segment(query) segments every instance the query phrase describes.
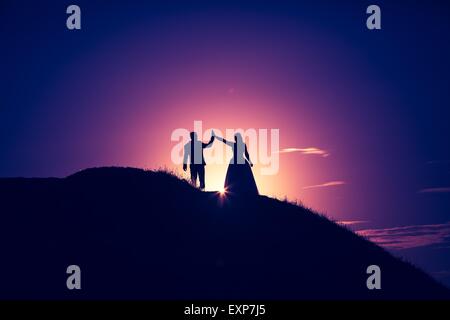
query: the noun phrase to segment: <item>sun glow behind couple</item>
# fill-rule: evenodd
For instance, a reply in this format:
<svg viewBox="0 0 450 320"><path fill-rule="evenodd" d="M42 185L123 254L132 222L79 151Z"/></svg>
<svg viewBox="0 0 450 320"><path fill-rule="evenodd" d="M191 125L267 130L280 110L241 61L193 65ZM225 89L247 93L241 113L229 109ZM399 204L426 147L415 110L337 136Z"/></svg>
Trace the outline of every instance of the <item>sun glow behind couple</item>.
<svg viewBox="0 0 450 320"><path fill-rule="evenodd" d="M189 173L187 178L191 180L199 180L200 187L208 191L224 191L224 185L227 186L228 192L232 192L230 185L241 185L241 181L250 181L244 189L253 189L252 193L258 193L251 167L255 166L253 171L258 176L277 175L279 167L279 129L225 129L225 136L220 129L210 129L202 131L202 121L194 121L194 130L191 132L183 128L174 129L170 139L177 142L171 149L171 162L179 167L184 164L184 171L188 172L188 165L191 161L191 153L196 165L200 165L197 171L194 167L193 175ZM206 183L202 182L206 173ZM191 146L190 141L196 141Z"/></svg>
<svg viewBox="0 0 450 320"><path fill-rule="evenodd" d="M205 170L206 162L203 154L203 150L211 147L215 140L219 141L232 149L232 157L229 163L223 187L223 189L219 189L222 194L251 196L258 195L258 190L251 168L253 165L246 145L240 133L234 133L234 140L228 140L218 135L212 129L210 141L206 143L199 140L197 132L190 132L190 140L183 146L183 170L186 171L189 167L191 183L196 187L198 179L200 188L205 190Z"/></svg>

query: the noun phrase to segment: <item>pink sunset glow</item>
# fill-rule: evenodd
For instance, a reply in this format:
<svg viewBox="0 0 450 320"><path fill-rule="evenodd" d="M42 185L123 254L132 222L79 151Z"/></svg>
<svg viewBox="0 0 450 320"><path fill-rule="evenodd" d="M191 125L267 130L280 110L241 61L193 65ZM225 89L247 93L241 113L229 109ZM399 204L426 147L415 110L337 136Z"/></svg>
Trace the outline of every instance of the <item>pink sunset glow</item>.
<svg viewBox="0 0 450 320"><path fill-rule="evenodd" d="M380 100L372 102L367 98L378 84L368 79L361 82L361 73L370 69L363 60L358 60L352 50L321 34L317 34L314 43L290 42L276 34L269 34L264 38L248 37L245 33L229 38L228 30L216 29L212 39L204 29L183 30L183 39L179 37L181 30L172 26L166 26L164 42L158 44L157 54L138 26L125 31L109 41L102 42L86 51L82 57L61 72L59 78L71 78L70 88L63 82L56 82L47 89L53 94L44 96L42 104L57 106L63 101L66 107L53 110L48 125L56 132L64 131L66 135L53 137L53 144L46 149L47 155L57 154L59 161L52 164L56 175L64 175L88 167L110 165L131 166L151 169L166 168L184 174L180 168L171 161L171 151L175 144L170 138L173 131L178 128L192 129L195 120L202 121L205 133L204 140L209 139L209 128L225 129L280 129L279 171L276 175L262 176L259 164L253 168L259 191L266 195L299 200L318 211L332 213L337 218L367 218L361 215L373 191L386 183L376 167L380 147L378 129L373 123L376 114L361 116L360 105L385 103ZM206 168L206 189L211 191L222 190L227 164L219 165L210 164ZM288 35L290 26L286 24L286 30L278 30ZM34 140L48 139L37 135ZM346 116L342 117L342 110L346 110ZM65 141L75 141L68 146ZM234 50L239 42L239 51Z"/></svg>

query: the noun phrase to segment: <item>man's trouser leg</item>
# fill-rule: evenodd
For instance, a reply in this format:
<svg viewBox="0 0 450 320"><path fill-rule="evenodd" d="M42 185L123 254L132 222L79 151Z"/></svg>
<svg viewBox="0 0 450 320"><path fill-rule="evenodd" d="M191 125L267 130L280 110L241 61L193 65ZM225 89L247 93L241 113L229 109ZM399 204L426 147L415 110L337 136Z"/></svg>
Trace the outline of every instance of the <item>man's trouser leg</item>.
<svg viewBox="0 0 450 320"><path fill-rule="evenodd" d="M198 168L198 174L200 182L200 187L202 190L205 189L205 166L203 165L199 165Z"/></svg>
<svg viewBox="0 0 450 320"><path fill-rule="evenodd" d="M197 180L198 171L197 170L197 166L195 165L190 165L190 171L191 179L191 183L195 186L196 186Z"/></svg>

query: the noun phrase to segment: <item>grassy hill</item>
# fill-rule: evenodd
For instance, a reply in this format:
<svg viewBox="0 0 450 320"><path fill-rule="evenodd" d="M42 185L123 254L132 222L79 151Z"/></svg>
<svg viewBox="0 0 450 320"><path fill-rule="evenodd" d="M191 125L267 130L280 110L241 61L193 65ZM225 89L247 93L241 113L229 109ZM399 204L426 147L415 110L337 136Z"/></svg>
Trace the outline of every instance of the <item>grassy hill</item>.
<svg viewBox="0 0 450 320"><path fill-rule="evenodd" d="M63 179L0 179L0 247L2 252L0 298L105 299L220 299L442 299L450 297L449 290L415 267L394 257L383 249L344 228L305 208L263 196L253 198L223 197L216 193L199 191L187 183L167 173L128 168L96 168L82 171ZM80 265L82 272L82 291L70 291L66 289L66 267L72 264ZM366 286L366 267L373 264L381 267L381 290L368 290Z"/></svg>

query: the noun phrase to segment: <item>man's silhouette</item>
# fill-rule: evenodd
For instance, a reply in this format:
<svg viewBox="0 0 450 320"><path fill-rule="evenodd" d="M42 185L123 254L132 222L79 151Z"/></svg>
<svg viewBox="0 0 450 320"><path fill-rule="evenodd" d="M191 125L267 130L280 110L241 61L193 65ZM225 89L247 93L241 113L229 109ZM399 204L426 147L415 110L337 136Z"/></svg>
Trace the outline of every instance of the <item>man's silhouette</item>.
<svg viewBox="0 0 450 320"><path fill-rule="evenodd" d="M197 133L191 131L190 135L191 141L185 144L184 148L183 167L184 172L187 170L188 158L189 156L190 166L191 183L196 186L198 176L200 183L200 188L203 190L205 187L205 167L206 163L203 156L203 149L206 148L211 147L214 140L214 135L212 135L210 141L207 143L203 143L200 141L198 139Z"/></svg>

